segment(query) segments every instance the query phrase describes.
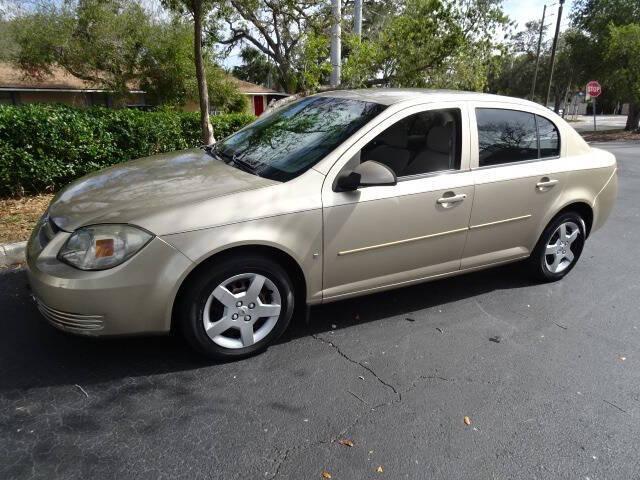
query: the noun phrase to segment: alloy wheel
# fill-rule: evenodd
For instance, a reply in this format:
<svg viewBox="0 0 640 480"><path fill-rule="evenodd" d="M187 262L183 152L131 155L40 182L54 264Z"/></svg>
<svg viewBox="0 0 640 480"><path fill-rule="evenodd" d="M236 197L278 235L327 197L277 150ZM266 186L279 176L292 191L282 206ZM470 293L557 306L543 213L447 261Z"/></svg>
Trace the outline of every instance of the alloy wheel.
<svg viewBox="0 0 640 480"><path fill-rule="evenodd" d="M262 340L274 329L281 312L281 296L275 284L266 276L254 273L243 273L229 278L222 282L212 291L205 304L202 319L205 331L211 340L216 344L224 348L235 349L248 347Z"/></svg>
<svg viewBox="0 0 640 480"><path fill-rule="evenodd" d="M545 264L547 269L553 273L560 273L567 269L574 261L577 252L573 250L580 235L580 230L577 224L571 221L567 221L559 225L558 227L550 237L545 249Z"/></svg>

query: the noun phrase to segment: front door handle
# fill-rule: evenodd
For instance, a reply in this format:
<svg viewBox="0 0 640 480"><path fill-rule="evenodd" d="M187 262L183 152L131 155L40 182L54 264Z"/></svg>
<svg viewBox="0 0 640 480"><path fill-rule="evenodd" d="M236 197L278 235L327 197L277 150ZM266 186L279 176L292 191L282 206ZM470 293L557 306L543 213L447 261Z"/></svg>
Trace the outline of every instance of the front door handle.
<svg viewBox="0 0 640 480"><path fill-rule="evenodd" d="M446 192L441 198L437 199L437 204L444 206L449 206L450 204L454 204L459 203L465 200L467 196L466 194L457 194L457 195L452 192Z"/></svg>
<svg viewBox="0 0 640 480"><path fill-rule="evenodd" d="M548 177L543 177L535 186L539 189L544 189L551 188L556 185L560 181L556 179L551 179Z"/></svg>

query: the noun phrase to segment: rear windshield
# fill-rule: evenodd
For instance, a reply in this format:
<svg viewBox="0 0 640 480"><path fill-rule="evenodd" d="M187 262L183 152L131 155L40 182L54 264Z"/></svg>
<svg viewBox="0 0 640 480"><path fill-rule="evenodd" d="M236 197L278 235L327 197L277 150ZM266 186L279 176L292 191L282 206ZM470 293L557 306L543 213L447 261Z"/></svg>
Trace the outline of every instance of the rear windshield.
<svg viewBox="0 0 640 480"><path fill-rule="evenodd" d="M356 131L384 110L385 106L375 103L349 99L325 97L309 97L283 107L265 116L216 145L215 150L223 159L248 166L253 173L259 176L279 181L287 181L298 176L310 168L338 146Z"/></svg>

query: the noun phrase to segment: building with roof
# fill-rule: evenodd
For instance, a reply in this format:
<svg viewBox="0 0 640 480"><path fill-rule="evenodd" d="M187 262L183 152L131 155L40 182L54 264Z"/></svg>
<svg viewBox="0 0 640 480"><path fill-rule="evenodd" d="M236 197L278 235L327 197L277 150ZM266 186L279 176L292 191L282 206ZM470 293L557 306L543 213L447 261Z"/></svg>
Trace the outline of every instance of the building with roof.
<svg viewBox="0 0 640 480"><path fill-rule="evenodd" d="M145 96L144 91L132 86L127 97L118 103L114 101L114 96L107 90L90 82L80 79L69 74L61 68L53 67L52 74L38 78L26 76L22 71L7 63L0 63L0 104L11 104L15 105L33 103L59 103L79 107L101 106L106 107L122 106L137 107L145 105Z"/></svg>
<svg viewBox="0 0 640 480"><path fill-rule="evenodd" d="M112 92L90 82L74 77L61 68L53 67L51 75L36 78L27 76L19 69L7 63L0 63L0 104L59 103L79 107L101 106L110 108L115 107L144 108L151 106L144 91L135 85L131 85L129 93L122 99L116 99ZM233 78L240 92L249 97L249 111L259 116L270 102L288 95L259 85ZM188 111L198 111L198 102L190 102L183 108Z"/></svg>

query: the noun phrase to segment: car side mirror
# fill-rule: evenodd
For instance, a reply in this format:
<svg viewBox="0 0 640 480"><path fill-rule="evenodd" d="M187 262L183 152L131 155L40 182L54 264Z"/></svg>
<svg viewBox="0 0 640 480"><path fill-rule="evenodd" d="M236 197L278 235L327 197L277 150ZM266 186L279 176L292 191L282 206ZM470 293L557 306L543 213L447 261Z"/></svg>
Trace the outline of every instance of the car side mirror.
<svg viewBox="0 0 640 480"><path fill-rule="evenodd" d="M335 191L339 192L354 191L360 188L375 186L392 186L397 184L397 177L391 168L377 161L369 160L358 165L354 170L342 172L337 179Z"/></svg>

